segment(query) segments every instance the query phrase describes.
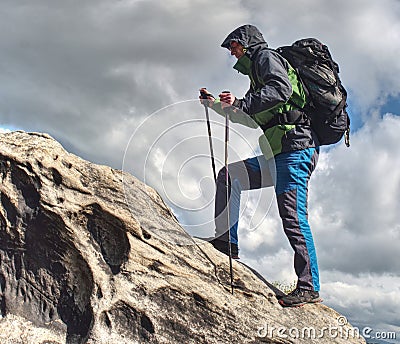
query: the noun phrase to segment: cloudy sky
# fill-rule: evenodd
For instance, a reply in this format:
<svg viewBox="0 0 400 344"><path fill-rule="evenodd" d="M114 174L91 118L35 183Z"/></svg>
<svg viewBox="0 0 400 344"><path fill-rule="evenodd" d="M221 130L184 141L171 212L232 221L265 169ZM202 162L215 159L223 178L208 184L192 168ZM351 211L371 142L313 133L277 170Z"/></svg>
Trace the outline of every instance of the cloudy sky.
<svg viewBox="0 0 400 344"><path fill-rule="evenodd" d="M349 109L352 121L351 148L346 148L343 143L322 151L318 167L312 178L310 188L310 220L314 233L321 272L322 294L327 304L342 312L358 326L370 325L376 331L394 330L400 339L400 153L400 59L400 0L354 0L350 1L228 0L220 3L209 0L138 1L134 0L106 1L98 0L53 2L49 0L15 1L1 0L0 12L0 125L2 129L47 132L60 141L70 151L92 161L129 171L156 188L163 196L189 231L204 231L211 225L213 188L203 110L196 100L198 88L206 86L215 93L227 88L240 97L248 87L248 80L231 69L235 61L219 46L226 35L239 25L250 23L259 27L271 47L286 45L300 38L316 37L328 45L335 59L341 65L341 78L349 92ZM282 232L272 191L263 191L243 194L240 242L242 259L258 269L269 279L291 283L294 279L291 250ZM259 131L240 128L232 125L230 160L237 160L256 154ZM210 114L213 122L217 167L223 164L223 122L216 114Z"/></svg>

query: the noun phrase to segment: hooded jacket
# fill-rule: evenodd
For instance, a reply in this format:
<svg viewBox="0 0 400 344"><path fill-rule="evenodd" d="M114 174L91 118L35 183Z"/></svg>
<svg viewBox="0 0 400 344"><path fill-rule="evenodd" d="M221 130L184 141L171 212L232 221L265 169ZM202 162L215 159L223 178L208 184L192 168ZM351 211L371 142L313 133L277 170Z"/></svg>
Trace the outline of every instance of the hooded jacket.
<svg viewBox="0 0 400 344"><path fill-rule="evenodd" d="M264 130L264 134L260 139L260 146L264 154L268 158L283 152L298 150L317 146L316 134L311 130L309 123L297 124L282 124L270 125L276 122L276 117L280 114L303 108L306 103L305 93L295 71L281 55L268 47L261 33L255 26L245 25L236 29L228 35L220 46L229 49L233 40L239 43L245 48L245 54L239 59L233 68L250 78L250 88L242 99L237 99L233 105L241 110L250 118L238 114L229 116L232 121L253 127L251 119ZM218 111L218 99L214 108Z"/></svg>

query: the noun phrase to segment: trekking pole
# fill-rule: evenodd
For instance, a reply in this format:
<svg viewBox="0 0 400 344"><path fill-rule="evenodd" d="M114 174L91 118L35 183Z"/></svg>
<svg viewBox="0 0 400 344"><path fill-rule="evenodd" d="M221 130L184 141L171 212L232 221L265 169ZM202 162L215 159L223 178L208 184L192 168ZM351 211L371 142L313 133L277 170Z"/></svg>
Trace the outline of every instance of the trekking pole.
<svg viewBox="0 0 400 344"><path fill-rule="evenodd" d="M233 276L232 253L231 244L230 221L229 206L230 196L228 191L229 189L229 182L228 159L228 155L229 133L229 107L224 109L225 117L225 158L224 156L225 173L226 201L228 232L228 245L230 273L230 279L231 291L232 295L234 294L233 283ZM230 93L230 91L224 91L221 93Z"/></svg>
<svg viewBox="0 0 400 344"><path fill-rule="evenodd" d="M216 184L216 172L214 154L213 149L212 138L211 127L209 117L209 113L207 104L204 103L205 112L207 125L208 133L209 144L211 157L211 161L213 172L214 180ZM206 89L204 88L200 90L200 94L202 99L208 99L208 96L212 96L212 95L204 91Z"/></svg>

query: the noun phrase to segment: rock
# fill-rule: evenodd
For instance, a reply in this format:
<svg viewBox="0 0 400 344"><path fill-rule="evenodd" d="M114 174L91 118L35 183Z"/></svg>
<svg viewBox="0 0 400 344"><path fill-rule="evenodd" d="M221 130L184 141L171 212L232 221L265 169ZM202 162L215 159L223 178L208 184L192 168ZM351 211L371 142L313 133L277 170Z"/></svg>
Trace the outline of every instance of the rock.
<svg viewBox="0 0 400 344"><path fill-rule="evenodd" d="M209 244L194 241L181 227L170 210L155 191L130 175L106 166L95 165L65 151L62 146L48 135L34 133L14 132L0 135L0 159L1 191L0 224L0 337L2 343L256 343L365 343L363 338L354 338L351 325L338 325L339 314L322 304L310 305L292 309L282 308L278 303L275 295L250 269L234 261L235 293L230 292L228 259ZM329 328L338 333L328 333Z"/></svg>

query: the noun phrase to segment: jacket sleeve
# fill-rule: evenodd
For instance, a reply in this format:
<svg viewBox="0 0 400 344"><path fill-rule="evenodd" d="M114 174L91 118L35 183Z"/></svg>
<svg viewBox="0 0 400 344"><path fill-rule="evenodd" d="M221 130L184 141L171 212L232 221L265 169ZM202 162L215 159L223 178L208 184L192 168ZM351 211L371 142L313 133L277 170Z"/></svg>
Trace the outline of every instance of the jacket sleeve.
<svg viewBox="0 0 400 344"><path fill-rule="evenodd" d="M218 97L211 108L218 114L222 116L225 116L225 111L229 111L229 119L234 123L236 123L241 124L250 128L254 128L254 129L258 128L258 124L249 116L241 110L239 109L232 109L226 110L222 109L220 100Z"/></svg>
<svg viewBox="0 0 400 344"><path fill-rule="evenodd" d="M292 95L292 87L288 75L284 60L280 58L277 54L269 50L265 50L254 63L253 71L255 72L254 78L257 78L257 82L265 86L255 92L251 87L242 100L239 100L238 105L246 114L253 115L262 111L269 110L281 103L286 103Z"/></svg>

